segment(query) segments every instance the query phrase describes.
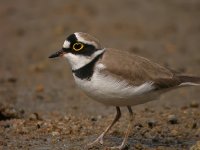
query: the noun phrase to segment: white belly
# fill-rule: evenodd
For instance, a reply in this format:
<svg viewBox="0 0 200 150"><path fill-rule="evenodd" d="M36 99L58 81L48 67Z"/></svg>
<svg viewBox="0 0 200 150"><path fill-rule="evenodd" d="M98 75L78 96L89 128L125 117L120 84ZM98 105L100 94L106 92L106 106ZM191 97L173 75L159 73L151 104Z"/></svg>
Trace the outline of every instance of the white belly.
<svg viewBox="0 0 200 150"><path fill-rule="evenodd" d="M144 103L153 99L158 95L154 94L150 94L154 87L151 82L147 82L143 84L138 86L134 86L130 85L124 80L125 81L120 81L117 79L107 75L96 72L97 73L94 73L91 79L92 80L82 80L74 76L75 81L78 86L89 96L98 101L107 105L121 106L134 105Z"/></svg>

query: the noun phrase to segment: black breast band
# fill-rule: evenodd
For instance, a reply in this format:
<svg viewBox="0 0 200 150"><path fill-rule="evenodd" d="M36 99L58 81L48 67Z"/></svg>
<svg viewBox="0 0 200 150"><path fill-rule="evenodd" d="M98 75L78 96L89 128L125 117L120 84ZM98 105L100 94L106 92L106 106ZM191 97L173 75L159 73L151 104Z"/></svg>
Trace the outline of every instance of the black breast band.
<svg viewBox="0 0 200 150"><path fill-rule="evenodd" d="M104 53L102 53L100 54L94 58L91 62L80 68L75 70L72 70L72 71L75 75L77 77L83 80L83 79L90 80L94 72L94 67L97 61L101 58Z"/></svg>

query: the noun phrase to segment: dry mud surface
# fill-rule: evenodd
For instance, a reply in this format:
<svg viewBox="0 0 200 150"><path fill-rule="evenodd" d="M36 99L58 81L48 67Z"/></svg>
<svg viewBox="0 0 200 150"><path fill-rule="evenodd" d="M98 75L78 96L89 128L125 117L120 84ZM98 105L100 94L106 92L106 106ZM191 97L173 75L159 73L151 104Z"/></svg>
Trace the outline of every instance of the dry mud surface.
<svg viewBox="0 0 200 150"><path fill-rule="evenodd" d="M115 1L108 0L96 1L90 0L86 1L62 0L53 1L53 0L36 1L29 0L13 1L1 0L0 11L0 57L0 149L5 150L23 149L44 150L83 150L87 143L95 139L111 121L115 113L115 109L98 103L90 99L75 86L69 66L63 59L51 60L48 59L49 54L61 48L63 42L67 35L77 31L87 32L95 36L102 42L105 47L111 47L121 49L147 57L170 68L190 74L200 75L200 0L194 0L190 1L186 0L154 0L150 1L146 0L136 1L137 0ZM195 150L200 149L200 87L189 87L176 90L163 95L159 100L133 107L135 115L134 127L128 142L126 149L152 150L156 149L161 150ZM105 139L105 146L97 145L90 150L106 149L106 146L118 145L122 141L123 133L126 128L127 123L127 110L123 109L123 116L119 123L113 127Z"/></svg>

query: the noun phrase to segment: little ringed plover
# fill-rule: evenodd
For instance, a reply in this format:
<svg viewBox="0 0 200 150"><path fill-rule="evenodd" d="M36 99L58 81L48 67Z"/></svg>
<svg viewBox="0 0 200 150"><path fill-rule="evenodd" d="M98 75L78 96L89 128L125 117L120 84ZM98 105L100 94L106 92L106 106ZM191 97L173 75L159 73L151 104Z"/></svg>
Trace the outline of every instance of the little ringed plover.
<svg viewBox="0 0 200 150"><path fill-rule="evenodd" d="M115 106L117 111L117 113L113 121L99 137L93 142L88 145L91 146L97 143L103 144L103 140L104 136L110 129L119 119L121 116L120 106L127 106L130 116L129 124L122 143L118 146L112 148L122 149L124 148L128 138L130 132L132 127L133 115L131 107L132 106L148 102L157 99L161 94L171 90L179 87L200 85L200 77L189 76L180 74L166 68L143 57L138 56L131 53L131 54L122 50L118 50L110 48L104 48L96 38L86 33L78 32L70 35L64 42L62 49L51 55L49 58L62 57L66 58L71 66L73 76L77 85L90 97L97 101L106 105Z"/></svg>

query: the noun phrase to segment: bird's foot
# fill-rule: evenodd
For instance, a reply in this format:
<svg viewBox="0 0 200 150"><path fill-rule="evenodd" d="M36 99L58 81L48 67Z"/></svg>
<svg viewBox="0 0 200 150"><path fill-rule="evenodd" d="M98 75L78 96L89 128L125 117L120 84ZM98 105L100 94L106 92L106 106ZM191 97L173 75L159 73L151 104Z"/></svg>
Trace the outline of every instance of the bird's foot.
<svg viewBox="0 0 200 150"><path fill-rule="evenodd" d="M122 143L122 144L118 146L108 147L107 146L106 150L124 150L128 149L128 146L126 144Z"/></svg>
<svg viewBox="0 0 200 150"><path fill-rule="evenodd" d="M103 140L104 134L101 134L96 140L88 144L87 143L87 147L92 147L100 143L102 146L103 144Z"/></svg>

